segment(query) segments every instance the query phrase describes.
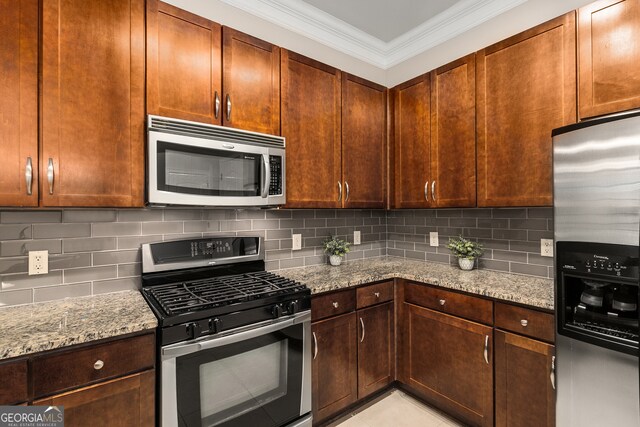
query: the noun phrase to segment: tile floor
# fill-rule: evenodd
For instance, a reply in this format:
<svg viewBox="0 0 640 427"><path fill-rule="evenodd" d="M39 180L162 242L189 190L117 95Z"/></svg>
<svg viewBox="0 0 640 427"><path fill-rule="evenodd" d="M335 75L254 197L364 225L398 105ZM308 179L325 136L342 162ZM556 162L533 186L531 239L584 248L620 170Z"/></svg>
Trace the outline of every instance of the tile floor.
<svg viewBox="0 0 640 427"><path fill-rule="evenodd" d="M453 427L463 427L464 425L443 413L420 402L399 390L393 390L375 401L369 406L360 409L331 424L331 427Z"/></svg>

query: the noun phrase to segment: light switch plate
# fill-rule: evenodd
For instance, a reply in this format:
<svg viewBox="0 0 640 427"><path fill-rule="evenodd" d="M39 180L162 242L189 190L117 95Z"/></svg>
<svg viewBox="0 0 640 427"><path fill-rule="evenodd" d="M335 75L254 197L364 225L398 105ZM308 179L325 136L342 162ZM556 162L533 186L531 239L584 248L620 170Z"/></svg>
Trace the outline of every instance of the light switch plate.
<svg viewBox="0 0 640 427"><path fill-rule="evenodd" d="M292 237L292 250L301 250L301 234L293 234Z"/></svg>
<svg viewBox="0 0 640 427"><path fill-rule="evenodd" d="M429 233L430 239L430 246L435 247L439 246L439 239L438 232L431 232Z"/></svg>
<svg viewBox="0 0 640 427"><path fill-rule="evenodd" d="M48 273L48 251L47 250L43 251L29 251L29 258L28 275L39 275Z"/></svg>
<svg viewBox="0 0 640 427"><path fill-rule="evenodd" d="M553 240L551 239L541 239L541 256L548 257L553 257L554 255L553 244Z"/></svg>
<svg viewBox="0 0 640 427"><path fill-rule="evenodd" d="M356 230L355 232L354 230L354 245L360 245L361 243L361 232Z"/></svg>

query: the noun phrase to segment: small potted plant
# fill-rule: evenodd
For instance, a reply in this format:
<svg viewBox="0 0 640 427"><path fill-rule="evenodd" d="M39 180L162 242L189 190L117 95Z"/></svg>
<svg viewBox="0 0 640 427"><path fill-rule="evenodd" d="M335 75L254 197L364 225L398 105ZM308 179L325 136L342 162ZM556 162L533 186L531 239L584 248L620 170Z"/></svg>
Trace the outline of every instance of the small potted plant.
<svg viewBox="0 0 640 427"><path fill-rule="evenodd" d="M447 247L458 259L458 264L462 270L471 270L474 268L475 260L483 254L483 245L479 243L466 239L461 236L457 238L450 238Z"/></svg>
<svg viewBox="0 0 640 427"><path fill-rule="evenodd" d="M334 236L326 239L322 244L325 253L329 255L330 265L337 266L341 264L342 260L346 253L350 252L350 243L345 240L340 239L336 236Z"/></svg>

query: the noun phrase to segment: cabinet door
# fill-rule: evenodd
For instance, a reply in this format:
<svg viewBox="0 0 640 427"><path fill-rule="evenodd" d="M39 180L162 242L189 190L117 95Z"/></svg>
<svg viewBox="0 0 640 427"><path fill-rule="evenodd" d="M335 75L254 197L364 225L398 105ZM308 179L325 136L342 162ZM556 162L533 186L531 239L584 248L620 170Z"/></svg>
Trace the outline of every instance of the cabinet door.
<svg viewBox="0 0 640 427"><path fill-rule="evenodd" d="M227 27L223 27L223 88L225 96L223 100L223 125L246 130L276 135L280 135L280 49L276 46L256 38Z"/></svg>
<svg viewBox="0 0 640 427"><path fill-rule="evenodd" d="M436 70L431 73L431 167L430 171L432 198L437 207L476 207L476 150L475 127L475 53Z"/></svg>
<svg viewBox="0 0 640 427"><path fill-rule="evenodd" d="M0 27L2 31L0 39L0 118L0 156L2 163L0 170L0 206L38 206L38 38L38 0L0 0ZM29 161L31 166L31 185L27 179Z"/></svg>
<svg viewBox="0 0 640 427"><path fill-rule="evenodd" d="M155 406L154 402L155 388L155 372L151 370L138 374L109 381L37 401L33 405L64 406L64 426L71 427L100 426L109 427L117 426L122 427L153 427L155 423Z"/></svg>
<svg viewBox="0 0 640 427"><path fill-rule="evenodd" d="M579 117L583 118L606 114L640 107L640 70L637 65L640 60L640 3L632 0L602 0L578 9L578 61L579 83Z"/></svg>
<svg viewBox="0 0 640 427"><path fill-rule="evenodd" d="M144 105L145 19L144 0L125 0L101 1L68 0L43 2L42 44L42 137L40 194L43 206L142 206L144 202Z"/></svg>
<svg viewBox="0 0 640 427"><path fill-rule="evenodd" d="M555 128L576 122L575 13L571 12L477 52L477 152L478 206L552 206L552 146L551 131Z"/></svg>
<svg viewBox="0 0 640 427"><path fill-rule="evenodd" d="M496 426L551 427L555 425L555 392L551 380L554 350L554 346L528 338L500 331L495 331L495 370L496 420Z"/></svg>
<svg viewBox="0 0 640 427"><path fill-rule="evenodd" d="M292 52L282 49L282 135L286 138L287 150L287 174L286 178L287 194L287 207L304 208L332 208L339 207L341 203L341 116L340 112L341 92L341 72L336 69Z"/></svg>
<svg viewBox="0 0 640 427"><path fill-rule="evenodd" d="M449 413L473 425L493 426L493 373L491 345L492 329L486 326L405 303L404 308L404 327L409 332L405 332L400 363L404 365L401 380L419 395Z"/></svg>
<svg viewBox="0 0 640 427"><path fill-rule="evenodd" d="M313 411L314 422L320 421L338 412L353 403L357 400L357 362L356 313L350 313L320 321L312 324L312 328L314 343L314 352L312 369L313 377L312 385Z"/></svg>
<svg viewBox="0 0 640 427"><path fill-rule="evenodd" d="M426 74L399 85L393 89L394 126L394 182L394 208L413 208L430 207L428 193L429 189L430 141L430 76Z"/></svg>
<svg viewBox="0 0 640 427"><path fill-rule="evenodd" d="M394 325L393 314L393 302L390 302L357 311L358 321L358 400L370 394L385 387L394 380L395 358L393 329Z"/></svg>
<svg viewBox="0 0 640 427"><path fill-rule="evenodd" d="M342 167L344 187L343 208L384 208L385 195L386 131L387 133L386 118L387 91L384 87L350 75L343 73L342 86Z"/></svg>
<svg viewBox="0 0 640 427"><path fill-rule="evenodd" d="M148 0L147 6L147 113L213 124L222 124L222 92L221 88L222 58L222 40L221 26L213 22L170 5L156 0Z"/></svg>

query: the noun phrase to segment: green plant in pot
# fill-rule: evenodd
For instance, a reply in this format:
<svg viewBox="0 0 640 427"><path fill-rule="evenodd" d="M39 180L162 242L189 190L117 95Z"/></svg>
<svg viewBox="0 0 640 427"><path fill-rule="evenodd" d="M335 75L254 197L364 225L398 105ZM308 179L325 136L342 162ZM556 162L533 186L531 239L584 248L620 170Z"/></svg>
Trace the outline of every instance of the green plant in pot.
<svg viewBox="0 0 640 427"><path fill-rule="evenodd" d="M483 254L483 245L477 242L471 241L460 236L457 238L450 238L447 247L453 254L453 255L457 257L459 266L463 270L471 270L474 268L475 260Z"/></svg>
<svg viewBox="0 0 640 427"><path fill-rule="evenodd" d="M322 244L324 252L329 256L330 264L336 266L340 265L344 256L350 251L350 243L345 240L340 239L336 236L332 236L334 237L327 238Z"/></svg>

